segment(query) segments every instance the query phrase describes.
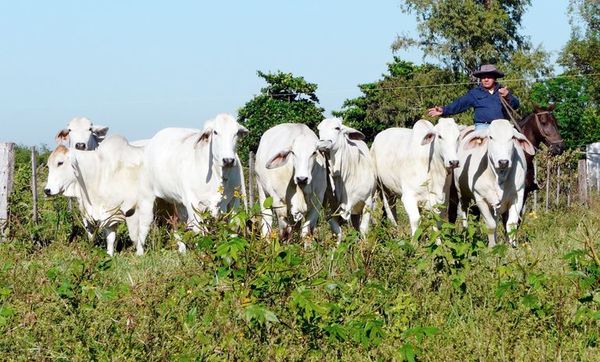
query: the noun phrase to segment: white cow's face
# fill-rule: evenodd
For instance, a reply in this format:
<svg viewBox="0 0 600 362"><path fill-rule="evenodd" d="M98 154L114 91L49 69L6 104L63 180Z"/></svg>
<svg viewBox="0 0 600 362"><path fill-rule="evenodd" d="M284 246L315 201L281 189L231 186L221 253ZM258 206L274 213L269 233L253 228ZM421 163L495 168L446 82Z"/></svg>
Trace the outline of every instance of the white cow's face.
<svg viewBox="0 0 600 362"><path fill-rule="evenodd" d="M236 151L238 138L248 133L248 130L237 122L234 117L228 114L219 114L215 119L207 122L200 137L200 141L210 142L213 161L218 165L226 168L234 166L236 162Z"/></svg>
<svg viewBox="0 0 600 362"><path fill-rule="evenodd" d="M69 148L59 145L51 154L48 159L47 165L49 170L48 175L48 179L43 192L48 196L52 196L61 194L72 184L76 182L76 176L71 161Z"/></svg>
<svg viewBox="0 0 600 362"><path fill-rule="evenodd" d="M533 145L520 133L515 129L509 121L501 119L492 121L488 129L484 132L476 132L472 134L465 144L466 149L470 148L487 146L487 157L493 168L500 172L510 169L512 166L513 155L516 147L522 148L524 152L533 155L534 151Z"/></svg>
<svg viewBox="0 0 600 362"><path fill-rule="evenodd" d="M453 118L441 118L435 126L436 134L435 136L436 148L442 158L446 168L451 169L458 167L459 163L457 153L460 132L458 127Z"/></svg>
<svg viewBox="0 0 600 362"><path fill-rule="evenodd" d="M65 144L70 147L74 147L79 150L94 150L105 137L108 131L108 127L93 125L91 121L84 117L78 117L72 119L69 123L67 128L62 130L57 134L56 139L59 144Z"/></svg>
<svg viewBox="0 0 600 362"><path fill-rule="evenodd" d="M305 186L310 184L312 180L312 171L319 153L317 149L317 142L314 138L301 136L295 139L290 149L282 150L280 151L267 162L266 167L267 169L271 169L283 166L288 162L293 162L294 173L293 176L294 183L299 186Z"/></svg>
<svg viewBox="0 0 600 362"><path fill-rule="evenodd" d="M337 150L343 143L350 142L357 140L362 140L366 137L361 132L350 127L343 125L341 118L329 118L324 120L318 125L319 136L318 149L324 151Z"/></svg>

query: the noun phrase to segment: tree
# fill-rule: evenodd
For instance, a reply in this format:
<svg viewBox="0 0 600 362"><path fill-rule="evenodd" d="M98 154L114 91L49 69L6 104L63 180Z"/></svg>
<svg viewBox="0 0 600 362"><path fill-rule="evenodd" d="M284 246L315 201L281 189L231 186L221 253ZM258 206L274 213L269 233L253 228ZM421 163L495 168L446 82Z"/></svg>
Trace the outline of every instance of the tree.
<svg viewBox="0 0 600 362"><path fill-rule="evenodd" d="M581 75L588 79L588 88L587 92L591 95L596 105L600 105L600 68L600 31L600 3L596 0L571 0L570 5L570 20L572 28L572 33L571 38L565 46L562 51L558 62L567 69L566 74L575 75Z"/></svg>
<svg viewBox="0 0 600 362"><path fill-rule="evenodd" d="M600 116L596 107L592 106L593 100L587 90L589 89L588 80L582 77L572 77L567 75L558 77L534 84L532 92L532 97L535 102L542 105L546 105L551 102L555 103L556 107L554 113L559 125L559 129L567 148L576 148L600 140Z"/></svg>
<svg viewBox="0 0 600 362"><path fill-rule="evenodd" d="M347 124L362 131L365 135L368 141L372 141L377 133L387 128L395 126L402 127L411 127L417 120L424 118L426 109L434 105L447 103L465 92L469 87L468 77L455 74L448 70L430 64L416 65L411 62L405 61L398 57L394 57L393 62L387 64L388 73L382 75L382 79L370 83L359 85L362 95L354 99L345 100L342 110L333 114L344 119ZM471 118L468 113L459 117L466 121Z"/></svg>
<svg viewBox="0 0 600 362"><path fill-rule="evenodd" d="M317 85L313 83L309 83L302 77L296 77L291 74L279 71L274 73L264 73L258 70L257 75L266 81L267 86L261 89L261 93L246 103L238 112L238 121L248 128L249 134L241 139L239 147L241 158L245 160L249 151L256 151L261 137L264 132L275 125L283 123L303 123L314 129L323 118L324 109L319 106L319 101L316 95Z"/></svg>
<svg viewBox="0 0 600 362"><path fill-rule="evenodd" d="M532 1L528 0L418 0L405 0L402 10L406 13L414 13L419 18L417 29L419 35L416 39L405 36L399 36L392 46L395 51L413 46L417 46L423 50L426 57L431 56L456 73L468 74L477 69L480 64L491 63L509 63L512 55L519 50L528 51L530 47L527 38L519 33L523 14Z"/></svg>

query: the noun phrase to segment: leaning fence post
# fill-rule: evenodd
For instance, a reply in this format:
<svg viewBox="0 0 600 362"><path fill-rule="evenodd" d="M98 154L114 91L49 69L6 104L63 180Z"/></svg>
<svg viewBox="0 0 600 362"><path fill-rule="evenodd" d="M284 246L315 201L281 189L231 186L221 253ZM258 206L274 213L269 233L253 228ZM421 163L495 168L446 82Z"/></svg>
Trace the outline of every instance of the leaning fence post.
<svg viewBox="0 0 600 362"><path fill-rule="evenodd" d="M8 201L12 188L14 168L14 151L15 143L0 143L0 231L3 238L6 236L5 232L8 219Z"/></svg>
<svg viewBox="0 0 600 362"><path fill-rule="evenodd" d="M560 199L560 194L561 184L560 186L561 180L560 178L561 174L561 170L560 163L557 167L557 177L556 194L555 205L558 206L559 204Z"/></svg>
<svg viewBox="0 0 600 362"><path fill-rule="evenodd" d="M545 210L548 211L549 210L550 190L550 184L551 168L551 164L549 159L547 162L546 185L546 187Z"/></svg>
<svg viewBox="0 0 600 362"><path fill-rule="evenodd" d="M31 183L32 197L33 219L32 217L33 222L37 224L38 220L38 209L37 186L37 168L36 149L34 145L31 149L31 162L32 174Z"/></svg>
<svg viewBox="0 0 600 362"><path fill-rule="evenodd" d="M588 200L587 185L587 164L585 159L581 160L578 160L578 193L579 199L582 204L587 204Z"/></svg>
<svg viewBox="0 0 600 362"><path fill-rule="evenodd" d="M533 191L533 210L536 211L537 211L537 203L538 199L537 189ZM537 175L537 162L535 159L533 164L534 170L534 182L537 186L537 180L538 182Z"/></svg>
<svg viewBox="0 0 600 362"><path fill-rule="evenodd" d="M254 204L254 196L253 188L254 170L255 166L254 164L255 160L255 156L253 151L250 151L249 156L249 161L248 182L248 197L249 205L251 209Z"/></svg>

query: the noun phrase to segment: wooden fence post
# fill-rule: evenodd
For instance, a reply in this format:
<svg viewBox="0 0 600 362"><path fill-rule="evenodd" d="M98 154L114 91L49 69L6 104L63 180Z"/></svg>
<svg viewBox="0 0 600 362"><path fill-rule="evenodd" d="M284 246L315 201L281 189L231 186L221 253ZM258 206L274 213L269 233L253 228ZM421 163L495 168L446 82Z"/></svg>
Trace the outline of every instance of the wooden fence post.
<svg viewBox="0 0 600 362"><path fill-rule="evenodd" d="M533 193L533 210L536 211L537 211L537 203L538 199L537 188ZM536 185L538 180L537 177L538 170L537 165L537 160L534 159L533 165L534 167L534 181Z"/></svg>
<svg viewBox="0 0 600 362"><path fill-rule="evenodd" d="M248 198L250 209L254 204L254 197L253 184L255 163L255 157L254 152L250 151L249 156L249 161L248 182Z"/></svg>
<svg viewBox="0 0 600 362"><path fill-rule="evenodd" d="M551 165L550 160L547 161L546 184L546 190L545 207L545 211L549 210L550 190L550 183L551 169Z"/></svg>
<svg viewBox="0 0 600 362"><path fill-rule="evenodd" d="M587 164L585 159L581 160L578 160L578 193L579 201L583 204L588 204L587 179Z"/></svg>
<svg viewBox="0 0 600 362"><path fill-rule="evenodd" d="M32 220L36 225L38 221L38 208L37 185L37 168L36 149L34 145L31 149L31 160L32 176L31 180L32 202L33 214Z"/></svg>
<svg viewBox="0 0 600 362"><path fill-rule="evenodd" d="M555 205L558 206L559 204L560 199L561 183L560 177L561 175L561 170L560 163L557 167L557 177L556 194Z"/></svg>
<svg viewBox="0 0 600 362"><path fill-rule="evenodd" d="M12 190L14 169L14 143L0 143L0 231L4 240L5 234L5 230L8 219L8 202L9 196Z"/></svg>

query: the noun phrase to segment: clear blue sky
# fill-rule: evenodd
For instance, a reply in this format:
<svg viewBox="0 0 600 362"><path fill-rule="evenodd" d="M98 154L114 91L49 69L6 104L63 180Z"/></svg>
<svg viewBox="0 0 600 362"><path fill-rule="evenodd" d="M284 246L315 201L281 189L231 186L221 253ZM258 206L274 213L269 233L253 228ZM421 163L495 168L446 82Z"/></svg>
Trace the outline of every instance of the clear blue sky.
<svg viewBox="0 0 600 362"><path fill-rule="evenodd" d="M200 128L203 122L220 112L234 113L265 85L256 76L256 70L291 72L319 85L317 93L326 112L340 108L344 100L360 94L356 86L379 78L393 56L390 46L397 34L414 33L415 19L400 12L400 0L359 1L355 0L309 0L301 1L271 0L177 1L131 0L124 1L58 0L51 1L3 0L0 4L0 141L11 141L28 145L41 144L54 145L54 135L74 116L85 116L132 140L151 137L159 129L171 126ZM557 53L569 38L570 30L566 11L568 0L535 0L524 19L523 33L530 36L534 45L542 44L546 49ZM417 51L402 56L418 63L422 57Z"/></svg>

